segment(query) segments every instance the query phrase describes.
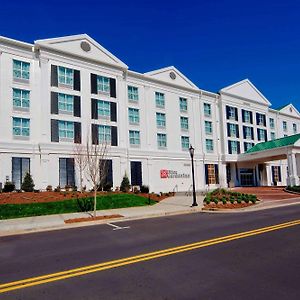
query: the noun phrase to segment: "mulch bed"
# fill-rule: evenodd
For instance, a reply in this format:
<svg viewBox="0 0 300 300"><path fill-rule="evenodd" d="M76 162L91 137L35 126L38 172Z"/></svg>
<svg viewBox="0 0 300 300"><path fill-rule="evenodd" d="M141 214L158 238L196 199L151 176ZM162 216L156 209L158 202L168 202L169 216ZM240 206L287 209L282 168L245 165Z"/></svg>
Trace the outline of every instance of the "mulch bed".
<svg viewBox="0 0 300 300"><path fill-rule="evenodd" d="M108 219L124 217L124 216L117 214L113 214L115 215L108 215L93 217L80 218L68 219L64 221L64 222L68 224L72 223L85 222L95 221L100 220L104 220Z"/></svg>
<svg viewBox="0 0 300 300"><path fill-rule="evenodd" d="M207 210L222 209L232 209L248 207L253 205L255 204L248 202L250 203L241 202L243 203L233 203L235 204L228 203L224 204L222 203L214 204L216 203L205 204L203 209Z"/></svg>
<svg viewBox="0 0 300 300"><path fill-rule="evenodd" d="M31 192L18 192L4 193L0 193L0 204L22 204L37 203L50 202L63 201L77 198L77 196L80 198L93 197L93 192L87 192L83 193L77 192L51 192L45 191L43 192L37 192L39 193ZM155 194L149 194L151 200L157 201L158 202L168 197L166 196L158 196ZM143 197L148 198L148 194L139 193L138 195ZM98 192L97 195L107 195L107 192ZM122 192L112 192L115 193L113 194Z"/></svg>

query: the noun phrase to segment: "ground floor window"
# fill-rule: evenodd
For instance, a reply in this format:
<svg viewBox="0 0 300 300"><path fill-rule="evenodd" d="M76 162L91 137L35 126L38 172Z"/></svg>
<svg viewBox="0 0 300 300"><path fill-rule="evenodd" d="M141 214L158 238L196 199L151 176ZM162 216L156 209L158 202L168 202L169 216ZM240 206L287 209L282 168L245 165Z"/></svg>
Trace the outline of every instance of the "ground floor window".
<svg viewBox="0 0 300 300"><path fill-rule="evenodd" d="M206 184L210 185L211 184L219 184L219 178L218 165L216 164L205 164L205 174Z"/></svg>
<svg viewBox="0 0 300 300"><path fill-rule="evenodd" d="M61 188L65 188L65 186L75 186L75 176L74 163L74 159L72 158L59 158L59 185Z"/></svg>
<svg viewBox="0 0 300 300"><path fill-rule="evenodd" d="M131 166L131 185L134 186L141 186L142 184L142 163L138 161L132 161L130 162Z"/></svg>
<svg viewBox="0 0 300 300"><path fill-rule="evenodd" d="M272 166L272 180L274 185L277 185L277 182L281 182L281 170L280 166Z"/></svg>
<svg viewBox="0 0 300 300"><path fill-rule="evenodd" d="M16 190L20 189L24 178L26 174L26 173L30 173L30 158L26 158L14 157L12 159L12 180L15 185Z"/></svg>

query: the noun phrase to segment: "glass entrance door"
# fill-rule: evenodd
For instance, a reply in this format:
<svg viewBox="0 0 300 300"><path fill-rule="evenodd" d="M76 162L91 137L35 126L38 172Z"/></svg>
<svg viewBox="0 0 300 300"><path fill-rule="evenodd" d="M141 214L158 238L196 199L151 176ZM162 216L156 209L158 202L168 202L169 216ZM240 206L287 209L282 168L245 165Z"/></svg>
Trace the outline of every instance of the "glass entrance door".
<svg viewBox="0 0 300 300"><path fill-rule="evenodd" d="M241 186L254 186L254 176L253 169L240 169L240 174Z"/></svg>

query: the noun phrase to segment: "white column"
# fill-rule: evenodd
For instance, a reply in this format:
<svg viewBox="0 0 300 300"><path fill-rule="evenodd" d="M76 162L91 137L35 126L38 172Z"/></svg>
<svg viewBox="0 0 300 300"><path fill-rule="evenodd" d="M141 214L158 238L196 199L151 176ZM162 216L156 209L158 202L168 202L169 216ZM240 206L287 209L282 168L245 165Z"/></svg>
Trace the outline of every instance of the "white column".
<svg viewBox="0 0 300 300"><path fill-rule="evenodd" d="M297 173L297 167L296 154L294 153L290 153L287 158L288 164L289 175L288 178L287 183L292 186L295 185L299 185L299 177Z"/></svg>
<svg viewBox="0 0 300 300"><path fill-rule="evenodd" d="M227 185L227 179L226 168L226 164L222 163L219 163L219 181L220 187L225 188L229 187Z"/></svg>

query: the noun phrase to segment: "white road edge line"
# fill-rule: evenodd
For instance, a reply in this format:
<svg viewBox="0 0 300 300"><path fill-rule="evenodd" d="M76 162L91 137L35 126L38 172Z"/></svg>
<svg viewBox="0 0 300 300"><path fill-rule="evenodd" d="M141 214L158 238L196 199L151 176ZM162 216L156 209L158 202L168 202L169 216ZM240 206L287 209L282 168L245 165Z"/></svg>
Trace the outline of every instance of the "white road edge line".
<svg viewBox="0 0 300 300"><path fill-rule="evenodd" d="M115 228L112 230L117 230L128 229L131 227L129 226L122 227L111 223L105 223L108 225Z"/></svg>

